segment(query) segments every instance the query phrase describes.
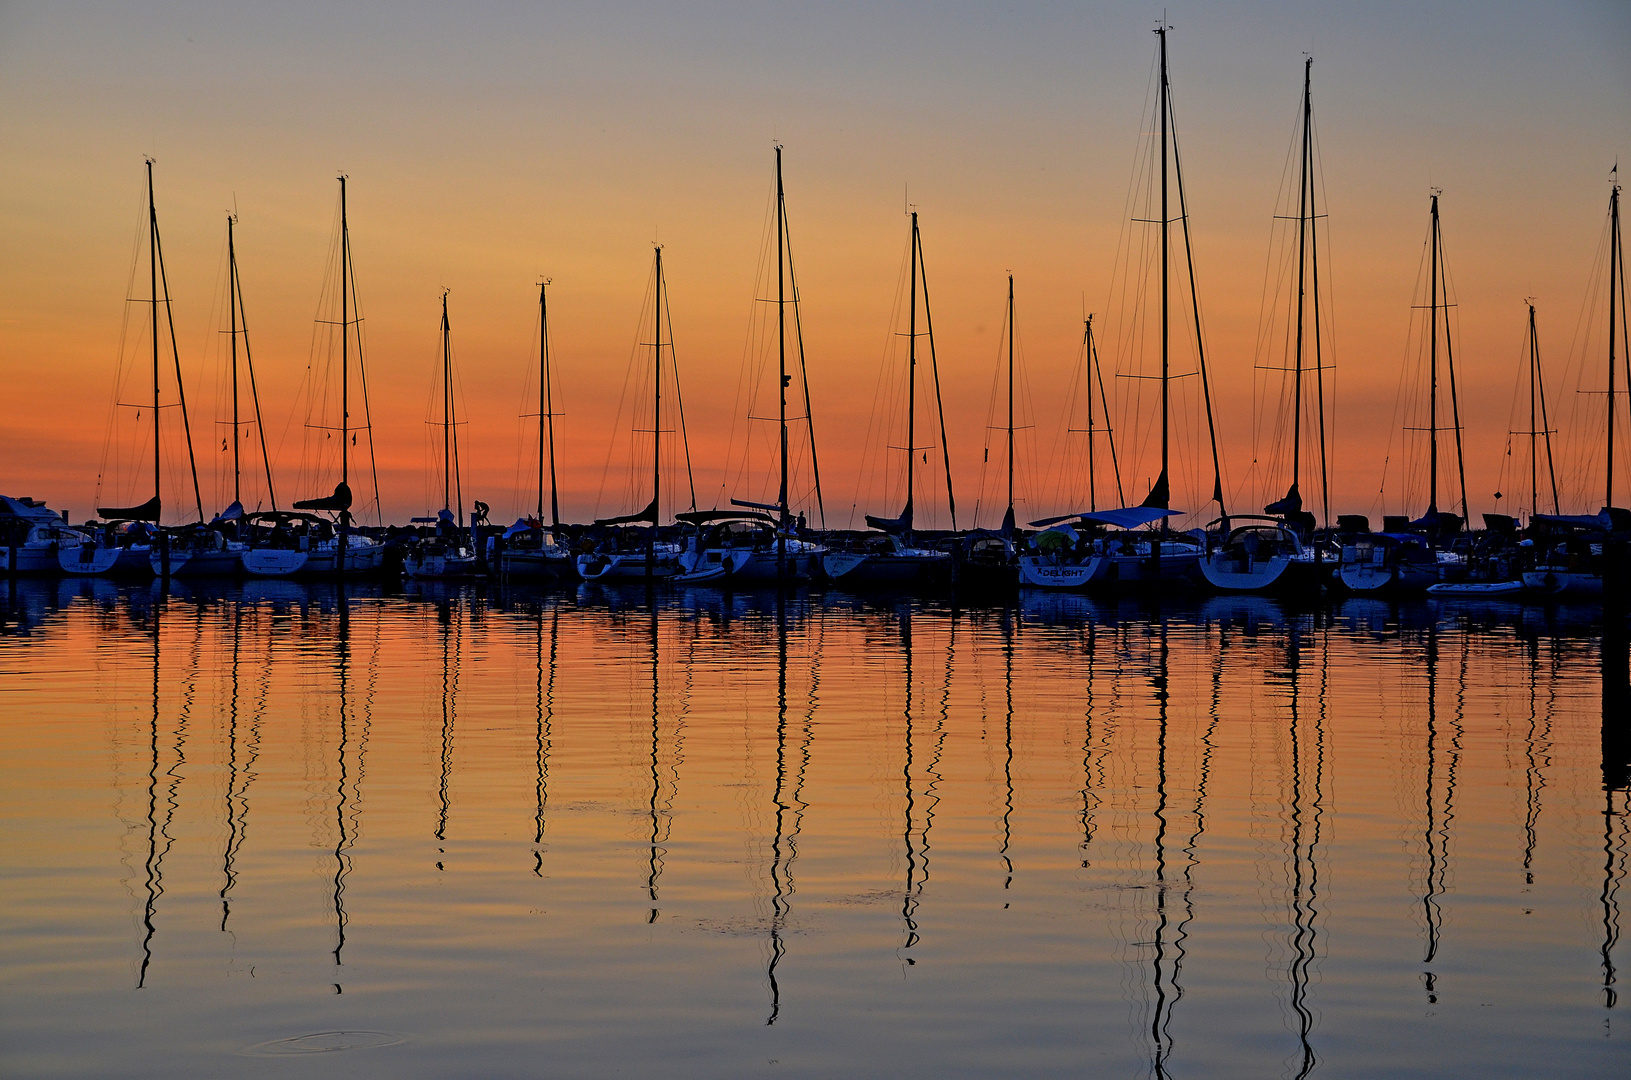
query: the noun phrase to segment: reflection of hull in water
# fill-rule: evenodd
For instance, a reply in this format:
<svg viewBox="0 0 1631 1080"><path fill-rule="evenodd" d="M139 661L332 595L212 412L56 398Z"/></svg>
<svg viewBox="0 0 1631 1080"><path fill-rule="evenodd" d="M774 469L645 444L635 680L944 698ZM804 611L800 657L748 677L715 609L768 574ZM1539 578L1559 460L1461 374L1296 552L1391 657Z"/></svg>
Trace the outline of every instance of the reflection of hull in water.
<svg viewBox="0 0 1631 1080"><path fill-rule="evenodd" d="M518 579L553 580L572 575L575 571L572 558L566 550L519 550L507 549L500 555L500 571L503 576Z"/></svg>
<svg viewBox="0 0 1631 1080"><path fill-rule="evenodd" d="M132 545L128 547L106 547L87 544L76 548L70 547L58 548L58 566L62 573L78 576L150 576L152 571L149 559L149 547L145 545Z"/></svg>
<svg viewBox="0 0 1631 1080"><path fill-rule="evenodd" d="M464 551L455 554L437 553L410 553L404 561L404 573L410 578L421 580L433 579L438 580L478 578L483 575L474 556Z"/></svg>
<svg viewBox="0 0 1631 1080"><path fill-rule="evenodd" d="M1108 562L1102 559L1091 557L1079 563L1062 562L1057 556L1045 555L1025 555L1019 559L1019 578L1023 584L1039 588L1065 590L1084 589L1101 577L1109 568Z"/></svg>
<svg viewBox="0 0 1631 1080"><path fill-rule="evenodd" d="M1282 627L1288 622L1288 615L1278 598L1265 595L1240 592L1233 592L1208 598L1202 603L1199 610L1203 618L1211 622L1250 629L1263 626Z"/></svg>
<svg viewBox="0 0 1631 1080"><path fill-rule="evenodd" d="M316 576L336 574L338 561L338 541L325 541L308 551L278 548L257 548L244 552L242 559L244 569L252 575L265 577ZM348 574L368 573L379 569L383 563L384 546L366 538L352 537L347 540L343 571Z"/></svg>
<svg viewBox="0 0 1631 1080"><path fill-rule="evenodd" d="M646 552L580 555L577 560L578 571L585 581L642 581L648 578L659 579L671 578L680 572L677 552L658 549L650 564Z"/></svg>
<svg viewBox="0 0 1631 1080"><path fill-rule="evenodd" d="M1566 568L1542 566L1523 574L1523 585L1530 591L1542 597L1590 597L1601 596L1603 592L1603 583L1601 575Z"/></svg>
<svg viewBox="0 0 1631 1080"><path fill-rule="evenodd" d="M1504 599L1509 600L1525 591L1526 585L1521 581L1504 581L1502 582L1441 582L1428 587L1427 593L1436 598L1469 599Z"/></svg>
<svg viewBox="0 0 1631 1080"><path fill-rule="evenodd" d="M1357 562L1342 564L1339 575L1342 586L1357 594L1397 594L1420 593L1439 580L1436 565L1413 563L1394 564L1390 563Z"/></svg>
<svg viewBox="0 0 1631 1080"><path fill-rule="evenodd" d="M1024 588L1020 590L1020 611L1024 621L1047 625L1060 625L1069 626L1101 622L1101 612L1093 600L1079 593L1047 589Z"/></svg>
<svg viewBox="0 0 1631 1080"><path fill-rule="evenodd" d="M1199 568L1207 584L1220 591L1238 593L1317 594L1321 585L1319 569L1312 558L1278 554L1264 560L1235 559L1215 552L1200 559Z"/></svg>
<svg viewBox="0 0 1631 1080"><path fill-rule="evenodd" d="M229 548L193 552L178 548L172 549L168 555L168 574L172 577L195 576L235 576L242 572L243 548ZM150 550L149 561L152 573L163 575L165 555L157 546Z"/></svg>
<svg viewBox="0 0 1631 1080"><path fill-rule="evenodd" d="M751 564L754 551L745 549L709 549L701 552L687 551L678 556L681 570L673 579L676 584L722 584L746 579L740 575Z"/></svg>
<svg viewBox="0 0 1631 1080"><path fill-rule="evenodd" d="M917 587L949 585L953 576L952 556L947 552L908 548L889 552L829 552L821 559L824 572L838 586L850 588L904 589Z"/></svg>

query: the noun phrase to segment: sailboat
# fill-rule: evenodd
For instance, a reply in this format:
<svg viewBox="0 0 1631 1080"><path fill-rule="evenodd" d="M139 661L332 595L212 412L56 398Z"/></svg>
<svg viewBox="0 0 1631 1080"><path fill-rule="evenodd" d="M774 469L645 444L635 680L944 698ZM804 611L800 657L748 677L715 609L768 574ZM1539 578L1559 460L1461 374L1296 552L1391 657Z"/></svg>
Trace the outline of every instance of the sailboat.
<svg viewBox="0 0 1631 1080"><path fill-rule="evenodd" d="M954 570L951 553L914 546L912 540L915 482L916 440L917 298L920 281L923 285L925 322L933 362L932 324L923 264L918 212L911 210L908 373L905 507L898 518L888 519L866 515L866 523L881 534L863 540L858 548L829 551L822 558L822 568L831 581L849 587L906 588L951 582ZM947 495L955 530L955 505L951 491L949 460L946 456ZM936 365L935 387L938 398L939 386ZM943 417L941 446L945 450Z"/></svg>
<svg viewBox="0 0 1631 1080"><path fill-rule="evenodd" d="M503 533L498 565L503 576L517 579L553 580L574 570L570 552L558 540L560 525L554 446L553 382L550 361L547 303L547 288L550 283L547 279L539 283L540 336L538 420L538 475L536 517L529 521L522 518ZM548 468L550 527L544 527L545 462Z"/></svg>
<svg viewBox="0 0 1631 1080"><path fill-rule="evenodd" d="M1031 539L1029 550L1017 557L1020 584L1039 588L1061 590L1078 590L1086 587L1104 567L1093 559L1093 537L1082 534L1066 522L1076 514L1030 523L1046 530ZM1094 335L1092 313L1083 318L1083 341L1080 367L1086 406L1086 428L1068 428L1070 418L1067 410L1067 433L1083 433L1087 436L1085 450L1087 479L1088 511L1081 517L1085 522L1098 512L1096 454L1098 436L1103 435L1106 441L1115 481L1118 503L1126 503L1102 372ZM1099 408L1104 423L1097 427L1094 407L1094 387L1099 389Z"/></svg>
<svg viewBox="0 0 1631 1080"><path fill-rule="evenodd" d="M1547 597L1595 597L1603 594L1603 573L1608 535L1626 529L1627 511L1613 506L1614 460L1617 414L1617 395L1626 393L1616 388L1617 349L1624 348L1631 363L1631 342L1626 342L1625 269L1620 220L1620 188L1615 167L1611 191L1609 215L1608 341L1607 424L1605 451L1605 486L1604 507L1596 517L1535 515L1548 529L1543 556L1534 568L1522 574L1525 587L1532 593Z"/></svg>
<svg viewBox="0 0 1631 1080"><path fill-rule="evenodd" d="M1322 500L1329 524L1329 501L1320 299L1320 284L1317 241L1311 86L1312 56L1305 59L1299 176L1295 340L1293 362L1291 481L1286 496L1264 507L1264 516L1246 515L1220 517L1219 530L1211 535L1199 567L1209 586L1224 592L1318 592L1321 582L1315 549L1309 544L1314 517L1304 511L1300 487L1303 448L1304 386L1310 358L1318 393L1318 448ZM1312 327L1305 325L1312 301Z"/></svg>
<svg viewBox="0 0 1631 1080"><path fill-rule="evenodd" d="M1074 520L1090 532L1084 543L1073 525L1065 536L1076 548L1068 554L1039 537L1043 551L1020 558L1020 578L1027 584L1047 588L1082 588L1120 586L1147 587L1192 584L1200 580L1201 547L1192 535L1172 533L1166 519L1185 512L1170 508L1171 388L1171 325L1170 276L1171 218L1168 187L1175 178L1188 270L1201 380L1205 397L1214 476L1212 500L1223 506L1222 483L1200 320L1185 194L1170 105L1171 88L1167 60L1167 24L1157 27L1159 68L1157 114L1159 136L1160 202L1158 224L1160 231L1160 473L1141 504L1099 511L1092 510L1034 521L1031 526L1046 529Z"/></svg>
<svg viewBox="0 0 1631 1080"><path fill-rule="evenodd" d="M1544 528L1543 521L1559 520L1559 497L1550 437L1550 427L1539 353L1535 305L1527 300L1526 358L1529 419L1527 431L1509 431L1509 435L1526 436L1529 444L1529 520L1533 528ZM1484 514L1486 529L1469 556L1466 576L1459 580L1444 580L1427 587L1430 596L1466 599L1505 599L1526 590L1516 564L1523 548L1517 547L1517 521L1508 515ZM1541 486L1539 463L1543 451L1546 459L1553 509L1551 517L1540 514ZM1507 459L1512 458L1509 444Z"/></svg>
<svg viewBox="0 0 1631 1080"><path fill-rule="evenodd" d="M331 495L296 502L293 509L307 513L290 515L242 556L244 569L252 575L273 577L358 574L376 571L383 565L384 547L376 540L353 531L353 496L349 481L350 448L355 435L350 416L351 344L355 335L357 350L356 364L363 381L363 398L366 417L366 377L361 348L360 317L356 314L355 293L346 204L346 176L338 177L340 188L339 258L340 416L340 479Z"/></svg>
<svg viewBox="0 0 1631 1080"><path fill-rule="evenodd" d="M154 192L153 159L146 159L148 206L152 395L153 497L136 507L99 507L97 513L109 522L97 542L58 546L58 567L64 574L87 575L167 573L170 569L168 540L156 527L161 515L161 457L160 324L160 304L164 309L175 370L177 395L185 433L199 522L204 520L187 415L186 402L163 259Z"/></svg>
<svg viewBox="0 0 1631 1080"><path fill-rule="evenodd" d="M661 447L664 287L662 247L655 247L653 328L654 332L653 351L652 500L644 509L632 514L596 520L595 525L605 527L647 523L650 527L642 537L622 535L626 530L620 529L605 540L599 550L579 555L576 561L578 572L586 580L644 580L649 584L681 573L679 545L658 539L662 468Z"/></svg>
<svg viewBox="0 0 1631 1080"><path fill-rule="evenodd" d="M675 517L697 528L679 561L683 572L675 580L682 584L726 583L774 584L809 580L812 568L827 551L823 545L801 538L788 500L790 479L788 393L792 378L787 363L787 310L792 305L796 326L798 297L796 281L792 281L792 297L787 296L792 269L782 169L782 146L775 146L777 283L775 300L777 311L778 403L780 481L776 503L768 504L732 498L731 505L744 509L684 512ZM800 374L805 396L805 421L810 424L812 464L815 454L801 331L798 336ZM817 499L820 503L819 470L815 468Z"/></svg>
<svg viewBox="0 0 1631 1080"><path fill-rule="evenodd" d="M441 299L442 391L442 458L443 506L433 518L413 518L413 523L435 525L435 535L414 544L404 556L404 572L408 577L418 579L464 578L478 575L477 560L467 544L458 458L458 427L455 390L452 368L450 325L447 306L448 292L444 290Z"/></svg>
<svg viewBox="0 0 1631 1080"><path fill-rule="evenodd" d="M1440 446L1439 365L1440 311L1445 311L1443 332L1462 507L1467 505L1464 461L1448 313L1449 303L1442 248L1438 188L1430 193L1429 264L1429 414L1428 507L1423 517L1410 523L1411 530L1361 534L1342 548L1338 575L1343 586L1355 593L1421 593L1440 579L1440 554L1437 541L1461 531L1462 517L1438 510Z"/></svg>
<svg viewBox="0 0 1631 1080"><path fill-rule="evenodd" d="M1017 557L1014 499L1015 445L1014 435L1015 353L1016 328L1013 275L1009 273L1006 312L1007 349L1006 410L1006 463L1007 497L1006 510L999 529L995 533L977 529L965 538L966 552L958 568L958 586L964 589L1007 591L1017 588L1020 579Z"/></svg>
<svg viewBox="0 0 1631 1080"><path fill-rule="evenodd" d="M239 342L242 337L244 362L254 416L252 423L258 435L265 473L267 497L275 513L276 501L254 374L235 247L236 214L228 214L228 300L230 353L231 437L233 480L233 502L206 525L196 525L169 537L168 574L172 577L213 576L235 576L242 572L242 557L248 546L237 536L246 519L242 489L242 429L248 422L240 420ZM164 552L151 552L154 573L164 573Z"/></svg>

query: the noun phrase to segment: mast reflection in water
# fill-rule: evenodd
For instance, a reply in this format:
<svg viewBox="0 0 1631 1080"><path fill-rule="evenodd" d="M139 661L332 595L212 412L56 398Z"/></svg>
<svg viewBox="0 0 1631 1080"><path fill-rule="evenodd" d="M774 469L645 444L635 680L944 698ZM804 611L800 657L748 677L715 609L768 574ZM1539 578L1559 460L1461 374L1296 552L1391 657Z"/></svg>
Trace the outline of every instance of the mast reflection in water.
<svg viewBox="0 0 1631 1080"><path fill-rule="evenodd" d="M345 1049L311 1060L318 1073L369 1076L630 1072L1052 1076L1083 1069L1130 1075L1612 1075L1624 1056L1617 1019L1621 897L1627 866L1626 635L1595 610L1493 618L1447 608L1351 602L1312 612L1245 597L1181 606L1029 595L1013 607L969 608L808 592L499 591L253 583L216 589L16 580L6 584L0 638L7 953L0 1059L8 1074L218 1076L279 1047Z"/></svg>

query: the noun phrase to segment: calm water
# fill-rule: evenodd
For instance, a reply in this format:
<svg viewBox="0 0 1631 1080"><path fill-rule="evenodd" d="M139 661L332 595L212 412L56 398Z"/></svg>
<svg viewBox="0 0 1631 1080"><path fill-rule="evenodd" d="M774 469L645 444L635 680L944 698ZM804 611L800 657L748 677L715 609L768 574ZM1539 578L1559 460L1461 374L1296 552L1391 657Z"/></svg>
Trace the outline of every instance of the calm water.
<svg viewBox="0 0 1631 1080"><path fill-rule="evenodd" d="M349 593L280 584L210 592L74 582L11 585L0 640L1 1071L7 1076L1126 1076L1613 1076L1630 1062L1615 989L1628 828L1626 791L1605 791L1601 614L1346 604L1309 613L1238 599L1161 610L1045 596L1002 608L673 592L649 607L641 591Z"/></svg>

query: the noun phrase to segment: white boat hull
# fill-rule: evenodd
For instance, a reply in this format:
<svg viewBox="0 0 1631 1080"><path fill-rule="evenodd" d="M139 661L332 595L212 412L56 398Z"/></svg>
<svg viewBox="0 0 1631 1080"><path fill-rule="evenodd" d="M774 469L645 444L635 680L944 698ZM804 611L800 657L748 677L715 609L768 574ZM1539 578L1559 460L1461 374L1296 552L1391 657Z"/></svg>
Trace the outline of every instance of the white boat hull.
<svg viewBox="0 0 1631 1080"><path fill-rule="evenodd" d="M1314 560L1285 554L1276 555L1260 560L1238 559L1214 553L1201 558L1199 568L1208 585L1220 591L1244 593L1287 592L1305 592L1311 595L1318 594L1319 584Z"/></svg>
<svg viewBox="0 0 1631 1080"><path fill-rule="evenodd" d="M404 572L407 577L417 580L462 579L479 577L481 575L475 556L467 553L454 554L433 553L429 554L410 554L404 561Z"/></svg>
<svg viewBox="0 0 1631 1080"><path fill-rule="evenodd" d="M1357 594L1372 594L1388 592L1409 593L1423 592L1438 581L1437 567L1423 564L1380 564L1371 562L1343 563L1338 576L1344 587Z"/></svg>
<svg viewBox="0 0 1631 1080"><path fill-rule="evenodd" d="M1057 556L1045 555L1026 555L1019 558L1019 571L1021 584L1040 588L1064 590L1080 590L1088 587L1109 568L1106 560L1091 558L1085 562L1071 563L1060 561Z"/></svg>
<svg viewBox="0 0 1631 1080"><path fill-rule="evenodd" d="M949 584L954 573L951 553L924 549L905 549L891 552L829 552L822 559L823 570L834 583L846 587L904 588Z"/></svg>
<svg viewBox="0 0 1631 1080"><path fill-rule="evenodd" d="M681 572L677 552L658 551L648 567L647 553L586 554L578 556L577 565L580 576L587 581L639 581L671 578Z"/></svg>
<svg viewBox="0 0 1631 1080"><path fill-rule="evenodd" d="M1575 597L1579 598L1600 597L1603 592L1602 576L1560 567L1543 567L1523 573L1523 584L1531 592L1544 597Z"/></svg>
<svg viewBox="0 0 1631 1080"><path fill-rule="evenodd" d="M77 548L65 547L58 549L58 566L62 573L77 576L146 575L151 573L148 547L144 545L133 545L129 547L109 547L87 544Z"/></svg>
<svg viewBox="0 0 1631 1080"><path fill-rule="evenodd" d="M173 549L169 554L169 577L214 576L236 576L242 572L244 549L229 547L225 549L195 552ZM164 573L164 553L155 546L149 553L149 562L152 572L158 576Z"/></svg>

